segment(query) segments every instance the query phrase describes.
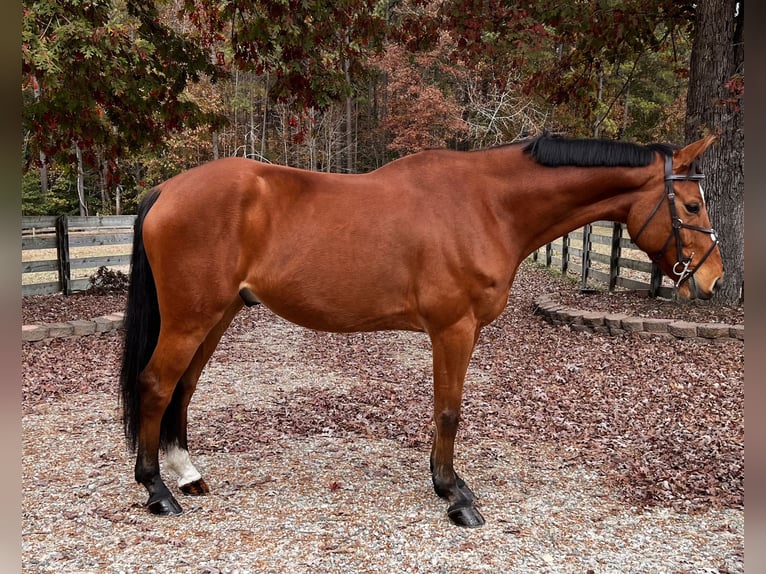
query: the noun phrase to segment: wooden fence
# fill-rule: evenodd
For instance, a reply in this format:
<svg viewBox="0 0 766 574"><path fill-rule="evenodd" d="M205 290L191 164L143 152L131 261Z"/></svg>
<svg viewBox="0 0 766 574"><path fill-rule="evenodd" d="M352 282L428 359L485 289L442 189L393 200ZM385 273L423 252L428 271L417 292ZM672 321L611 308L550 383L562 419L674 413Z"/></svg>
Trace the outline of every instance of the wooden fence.
<svg viewBox="0 0 766 574"><path fill-rule="evenodd" d="M534 261L540 262L551 268L558 268L564 275L577 277L583 290L591 289L596 282L600 288L607 288L612 291L619 287L627 289L645 291L652 297L672 298L674 293L673 283L669 278L664 277L658 265L652 262L647 255L637 248L629 238L624 224L608 221L597 221L558 239L540 248L529 257Z"/></svg>
<svg viewBox="0 0 766 574"><path fill-rule="evenodd" d="M62 292L67 295L77 291L84 291L89 285L89 279L101 266L126 271L129 266L135 216L99 216L85 217L61 216L22 217L22 296Z"/></svg>
<svg viewBox="0 0 766 574"><path fill-rule="evenodd" d="M87 289L90 277L102 266L127 272L132 246L132 235L135 216L103 216L99 217L51 216L47 217L22 217L22 295L46 294L60 292L67 294ZM592 289L595 283L611 290L618 288L645 290L652 296L672 297L672 285L667 278L663 279L661 272L627 237L624 225L606 221L599 221L567 235L537 250L529 258L578 279L583 289Z"/></svg>

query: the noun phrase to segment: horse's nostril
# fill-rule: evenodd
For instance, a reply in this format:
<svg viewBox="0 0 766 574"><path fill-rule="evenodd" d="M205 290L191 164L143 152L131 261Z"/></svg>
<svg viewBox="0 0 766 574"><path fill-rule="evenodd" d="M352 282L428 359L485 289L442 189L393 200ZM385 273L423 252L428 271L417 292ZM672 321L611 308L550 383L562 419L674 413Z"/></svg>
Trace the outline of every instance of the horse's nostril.
<svg viewBox="0 0 766 574"><path fill-rule="evenodd" d="M712 293L714 294L719 291L720 288L722 283L721 278L717 278L712 287Z"/></svg>

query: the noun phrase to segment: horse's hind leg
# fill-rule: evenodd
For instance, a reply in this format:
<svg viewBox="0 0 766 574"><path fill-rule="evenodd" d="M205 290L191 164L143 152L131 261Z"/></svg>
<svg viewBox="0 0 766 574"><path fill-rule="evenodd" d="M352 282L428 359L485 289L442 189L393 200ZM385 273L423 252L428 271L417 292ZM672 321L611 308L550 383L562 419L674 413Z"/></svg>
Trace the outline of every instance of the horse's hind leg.
<svg viewBox="0 0 766 574"><path fill-rule="evenodd" d="M447 513L453 523L460 526L475 527L483 525L485 521L474 505L474 494L454 470L454 445L460 418L463 385L468 366L478 334L478 328L473 321L465 320L445 329L441 329L432 333L434 373L434 420L436 429L430 460L434 489L437 494L449 502Z"/></svg>
<svg viewBox="0 0 766 574"><path fill-rule="evenodd" d="M241 301L237 300L213 329L199 347L191 363L181 378L163 418L162 425L161 444L166 453L166 464L178 477L178 487L185 495L204 495L209 493L209 487L191 460L189 453L187 432L188 416L188 407L202 371L215 350L222 336L237 313L242 307Z"/></svg>
<svg viewBox="0 0 766 574"><path fill-rule="evenodd" d="M140 397L139 410L140 414L135 471L135 479L147 489L149 496L147 506L152 513L162 515L180 514L182 509L160 477L159 454L162 419L174 395L179 380L187 369L205 336L205 332L199 334L179 332L166 323L161 326L157 344L151 359L139 377Z"/></svg>
<svg viewBox="0 0 766 574"><path fill-rule="evenodd" d="M191 477L197 473L188 457L186 430L186 414L188 405L203 367L213 352L220 338L241 306L241 301L237 300L219 316L212 328L206 328L202 322L193 330L183 329L179 320L166 319L161 325L158 341L151 359L139 377L140 415L135 472L135 479L147 489L149 496L147 507L153 514L164 515L180 514L183 509L167 488L160 475L159 452L161 446L168 448L172 464L181 471L182 480L194 483L202 478ZM207 490L203 482L199 482L188 489Z"/></svg>

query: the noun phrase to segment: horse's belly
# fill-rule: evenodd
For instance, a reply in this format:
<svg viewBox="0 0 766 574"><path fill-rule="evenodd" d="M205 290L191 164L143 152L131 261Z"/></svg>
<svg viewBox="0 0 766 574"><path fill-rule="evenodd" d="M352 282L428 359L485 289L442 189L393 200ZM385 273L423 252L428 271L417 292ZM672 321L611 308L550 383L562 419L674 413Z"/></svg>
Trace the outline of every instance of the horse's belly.
<svg viewBox="0 0 766 574"><path fill-rule="evenodd" d="M423 330L414 308L406 294L398 294L392 289L387 292L373 286L340 284L335 286L319 285L314 281L292 282L272 287L256 286L252 289L259 301L275 313L293 323L316 330L339 332L350 332L384 330Z"/></svg>
<svg viewBox="0 0 766 574"><path fill-rule="evenodd" d="M376 331L381 330L423 330L419 322L408 313L399 311L395 309L365 308L355 305L344 306L336 304L318 305L319 301L315 300L289 301L282 297L274 297L258 295L259 300L268 308L278 315L291 322L304 327L321 331L344 332Z"/></svg>

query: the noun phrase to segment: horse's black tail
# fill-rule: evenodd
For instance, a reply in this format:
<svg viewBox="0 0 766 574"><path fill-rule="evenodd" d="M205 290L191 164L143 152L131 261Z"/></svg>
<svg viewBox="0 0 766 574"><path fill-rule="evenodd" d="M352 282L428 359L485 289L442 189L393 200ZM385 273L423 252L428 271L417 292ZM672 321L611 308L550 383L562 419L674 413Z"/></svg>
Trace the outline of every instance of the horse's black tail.
<svg viewBox="0 0 766 574"><path fill-rule="evenodd" d="M151 268L146 254L142 235L144 219L159 196L159 190L153 189L141 201L134 227L133 248L131 260L130 281L128 292L127 306L124 316L124 341L122 363L120 377L124 432L131 450L136 450L139 430L140 401L138 377L149 362L157 343L160 326L160 316L156 288Z"/></svg>

